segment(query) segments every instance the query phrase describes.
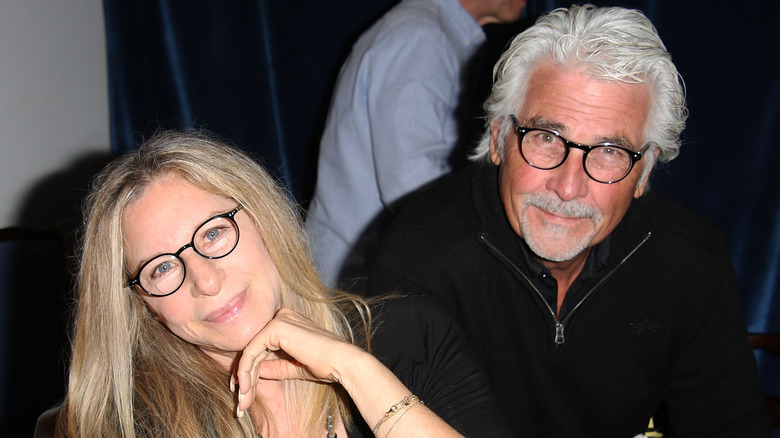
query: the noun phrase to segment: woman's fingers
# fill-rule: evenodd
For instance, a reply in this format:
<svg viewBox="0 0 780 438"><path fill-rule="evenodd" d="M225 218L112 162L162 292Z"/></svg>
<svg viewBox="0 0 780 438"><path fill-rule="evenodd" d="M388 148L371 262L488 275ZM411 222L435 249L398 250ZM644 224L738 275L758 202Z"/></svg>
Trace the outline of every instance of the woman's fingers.
<svg viewBox="0 0 780 438"><path fill-rule="evenodd" d="M323 329L307 318L289 309L280 309L275 316L245 347L236 367L234 383L238 383L239 395L238 408L243 411L249 408L256 394L256 385L260 379L271 380L300 379L327 382L338 382L337 364L346 361L351 353L362 352L362 350L340 339L333 334Z"/></svg>
<svg viewBox="0 0 780 438"><path fill-rule="evenodd" d="M241 360L246 359L248 364L243 370L240 367L236 374L238 382L238 410L237 415L241 416L242 412L250 407L254 399L256 390L255 386L259 378L259 369L264 360L271 354L271 349L265 348L255 355L255 350L251 349L248 353L246 348L244 352L249 354ZM233 383L232 377L230 382ZM233 384L230 388L233 389Z"/></svg>

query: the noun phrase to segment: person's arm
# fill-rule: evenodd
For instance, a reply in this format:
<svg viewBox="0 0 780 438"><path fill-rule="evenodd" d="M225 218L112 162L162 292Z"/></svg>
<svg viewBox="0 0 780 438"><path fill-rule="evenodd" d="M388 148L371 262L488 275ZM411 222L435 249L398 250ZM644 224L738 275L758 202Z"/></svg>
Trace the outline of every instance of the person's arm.
<svg viewBox="0 0 780 438"><path fill-rule="evenodd" d="M736 436L769 437L771 433L769 421L759 389L754 356L750 349L737 295L737 289L729 260L725 259L720 264L712 263L708 269L707 282L693 301L680 306L678 318L685 321L679 336L680 341L673 348L666 399L667 409L672 429L676 437L727 437Z"/></svg>
<svg viewBox="0 0 780 438"><path fill-rule="evenodd" d="M256 385L261 379L274 380L297 379L340 383L349 394L367 424L377 425L393 406L412 395L396 376L369 353L354 345L343 341L319 327L308 319L288 309L281 309L272 321L255 336L245 349L237 367L236 374L241 395L238 407L242 412L249 408L256 394ZM376 433L384 437L391 426L394 436L459 437L458 433L422 403L411 403L384 421ZM278 359L265 360L268 355L267 351L282 351L295 360Z"/></svg>

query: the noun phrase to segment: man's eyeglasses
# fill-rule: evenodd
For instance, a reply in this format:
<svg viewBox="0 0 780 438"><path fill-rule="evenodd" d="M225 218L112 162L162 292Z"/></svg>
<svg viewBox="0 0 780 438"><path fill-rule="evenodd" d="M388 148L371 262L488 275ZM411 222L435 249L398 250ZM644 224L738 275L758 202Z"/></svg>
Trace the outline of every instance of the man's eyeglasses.
<svg viewBox="0 0 780 438"><path fill-rule="evenodd" d="M599 183L612 184L624 179L631 171L636 162L642 158L649 145L644 146L638 153L624 147L608 143L600 144L591 146L583 145L566 140L554 131L545 129L521 127L516 117L512 114L511 119L518 136L518 147L523 158L532 167L543 170L550 170L558 167L566 161L571 148L583 150L583 168L588 176Z"/></svg>
<svg viewBox="0 0 780 438"><path fill-rule="evenodd" d="M232 211L212 217L197 228L190 243L186 244L174 253L161 254L146 262L129 282L128 287L138 285L143 291L152 296L164 297L172 294L180 288L184 281L186 273L185 265L180 256L183 251L191 247L197 255L209 259L218 259L229 255L237 246L239 239L239 228L234 217L243 206L239 205Z"/></svg>

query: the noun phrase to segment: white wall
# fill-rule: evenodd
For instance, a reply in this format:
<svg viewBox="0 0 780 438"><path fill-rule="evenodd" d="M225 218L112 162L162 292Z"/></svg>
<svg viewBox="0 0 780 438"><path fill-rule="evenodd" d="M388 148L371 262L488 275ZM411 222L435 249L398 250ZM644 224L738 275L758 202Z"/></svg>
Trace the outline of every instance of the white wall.
<svg viewBox="0 0 780 438"><path fill-rule="evenodd" d="M74 199L84 191L72 185L83 185L83 175L74 177L78 173L92 172L89 155L98 153L103 156L109 153L108 100L103 9L101 0L0 0L0 227L23 226L38 228L57 226ZM40 204L46 204L50 207L42 211Z"/></svg>

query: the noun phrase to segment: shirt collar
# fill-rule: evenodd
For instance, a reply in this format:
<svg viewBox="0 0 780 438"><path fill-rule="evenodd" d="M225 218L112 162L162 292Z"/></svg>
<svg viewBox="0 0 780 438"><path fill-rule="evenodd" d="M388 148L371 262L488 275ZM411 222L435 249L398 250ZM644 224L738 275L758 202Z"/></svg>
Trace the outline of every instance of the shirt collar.
<svg viewBox="0 0 780 438"><path fill-rule="evenodd" d="M596 276L606 268L609 258L611 236L607 236L603 241L598 244L593 246L578 277L582 279L587 279ZM551 272L538 260L522 238L518 237L521 249L520 251L523 256L525 262L533 276L552 276Z"/></svg>

